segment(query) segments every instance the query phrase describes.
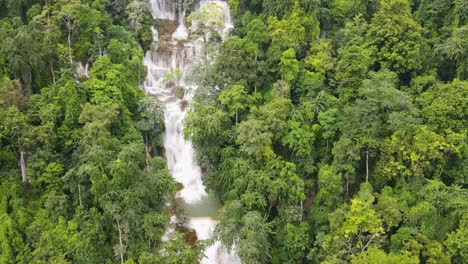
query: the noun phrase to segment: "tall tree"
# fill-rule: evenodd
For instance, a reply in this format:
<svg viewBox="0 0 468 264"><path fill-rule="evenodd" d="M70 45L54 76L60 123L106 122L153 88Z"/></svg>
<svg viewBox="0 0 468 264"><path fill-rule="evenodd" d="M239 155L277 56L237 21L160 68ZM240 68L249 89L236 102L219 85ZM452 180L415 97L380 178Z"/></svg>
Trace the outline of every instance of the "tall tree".
<svg viewBox="0 0 468 264"><path fill-rule="evenodd" d="M411 16L411 6L409 0L383 0L380 5L380 9L373 18L367 36L370 45L376 47L377 51L376 55L382 67L387 68L400 74L408 73L422 70L427 57L428 47L425 40L422 35L423 31L422 27L413 20Z"/></svg>

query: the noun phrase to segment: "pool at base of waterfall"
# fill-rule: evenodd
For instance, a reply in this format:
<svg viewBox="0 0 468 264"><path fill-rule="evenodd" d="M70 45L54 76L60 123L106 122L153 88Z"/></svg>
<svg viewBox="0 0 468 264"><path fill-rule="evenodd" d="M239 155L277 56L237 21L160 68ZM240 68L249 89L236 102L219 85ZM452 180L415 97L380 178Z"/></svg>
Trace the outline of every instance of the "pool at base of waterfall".
<svg viewBox="0 0 468 264"><path fill-rule="evenodd" d="M179 204L183 209L185 215L190 218L195 217L209 217L214 220L216 220L218 216L218 208L222 207L216 193L212 191L209 191L206 196L205 196L200 200L194 203L186 203L182 198Z"/></svg>

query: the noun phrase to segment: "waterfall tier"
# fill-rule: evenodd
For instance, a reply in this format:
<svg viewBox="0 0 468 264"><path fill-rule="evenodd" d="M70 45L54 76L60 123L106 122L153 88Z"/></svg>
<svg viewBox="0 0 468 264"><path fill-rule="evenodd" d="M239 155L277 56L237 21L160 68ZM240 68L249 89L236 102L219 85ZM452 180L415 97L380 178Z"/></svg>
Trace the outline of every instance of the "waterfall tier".
<svg viewBox="0 0 468 264"><path fill-rule="evenodd" d="M153 18L155 19L176 20L176 5L174 0L150 0L150 5L152 12Z"/></svg>

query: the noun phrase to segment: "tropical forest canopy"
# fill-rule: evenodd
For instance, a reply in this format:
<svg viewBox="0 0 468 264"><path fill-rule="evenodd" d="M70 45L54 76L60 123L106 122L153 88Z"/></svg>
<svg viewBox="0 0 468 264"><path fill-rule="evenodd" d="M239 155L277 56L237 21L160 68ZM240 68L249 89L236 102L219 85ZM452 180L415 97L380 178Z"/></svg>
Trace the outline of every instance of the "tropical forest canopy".
<svg viewBox="0 0 468 264"><path fill-rule="evenodd" d="M223 203L215 236L228 248L234 248L244 263L467 263L468 256L468 0L228 0L235 27L226 39L216 36L216 11L205 9L188 16L202 22L191 37L203 37L206 49L190 77L199 85L185 121L185 136L193 142L206 186L217 193ZM170 223L166 202L172 200L177 188L163 158L164 107L155 98L145 97L139 86L147 74L141 60L151 45L153 20L146 0L0 0L0 263L197 263L203 255L204 240L194 243L182 227L167 243L160 240ZM193 11L194 0L179 0L180 6Z"/></svg>

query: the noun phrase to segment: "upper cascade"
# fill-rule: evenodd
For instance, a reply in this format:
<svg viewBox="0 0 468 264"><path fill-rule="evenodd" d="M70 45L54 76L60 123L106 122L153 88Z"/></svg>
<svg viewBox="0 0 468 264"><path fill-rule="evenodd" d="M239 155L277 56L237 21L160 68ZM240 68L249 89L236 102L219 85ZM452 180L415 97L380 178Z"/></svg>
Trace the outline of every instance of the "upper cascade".
<svg viewBox="0 0 468 264"><path fill-rule="evenodd" d="M150 0L150 5L152 12L153 18L156 19L172 20L176 20L177 15L177 11L176 4L175 0Z"/></svg>
<svg viewBox="0 0 468 264"><path fill-rule="evenodd" d="M185 24L185 9L184 11L181 5L180 8L176 8L178 3L174 0L150 0L150 5L152 13L154 19L171 20L175 21L178 20L179 24ZM218 0L199 0L195 6L195 10L199 10L202 5L213 2L217 4L223 8L225 16L224 18L225 28L229 30L233 28L233 24L231 15L229 5L226 1Z"/></svg>
<svg viewBox="0 0 468 264"><path fill-rule="evenodd" d="M202 6L208 3L213 2L220 6L224 9L224 19L225 31L228 31L232 29L233 27L232 17L231 14L228 2L219 0L200 0L197 4L195 8L195 10L199 10L201 6Z"/></svg>

